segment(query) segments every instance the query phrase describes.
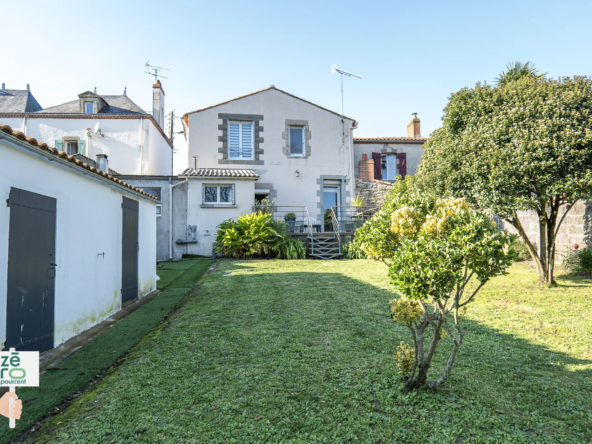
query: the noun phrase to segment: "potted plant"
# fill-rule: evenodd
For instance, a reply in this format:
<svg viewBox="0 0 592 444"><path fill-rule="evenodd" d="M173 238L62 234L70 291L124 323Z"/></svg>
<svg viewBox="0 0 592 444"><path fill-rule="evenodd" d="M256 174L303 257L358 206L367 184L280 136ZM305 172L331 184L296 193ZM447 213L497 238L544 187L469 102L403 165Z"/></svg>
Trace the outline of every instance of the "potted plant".
<svg viewBox="0 0 592 444"><path fill-rule="evenodd" d="M284 218L290 229L290 232L294 232L294 228L296 219L296 214L292 212L288 212L284 217Z"/></svg>
<svg viewBox="0 0 592 444"><path fill-rule="evenodd" d="M324 230L325 232L329 232L333 231L332 220L332 210L328 208L325 212L324 217Z"/></svg>

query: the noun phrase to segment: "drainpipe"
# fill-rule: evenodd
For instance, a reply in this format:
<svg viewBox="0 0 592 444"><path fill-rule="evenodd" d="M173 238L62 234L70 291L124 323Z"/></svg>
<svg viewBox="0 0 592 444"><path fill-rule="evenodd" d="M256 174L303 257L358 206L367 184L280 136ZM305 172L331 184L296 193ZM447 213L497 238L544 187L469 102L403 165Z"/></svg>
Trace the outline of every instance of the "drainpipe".
<svg viewBox="0 0 592 444"><path fill-rule="evenodd" d="M144 171L143 172L144 152L144 139L143 122L143 118L140 114L140 132L141 156L140 171L140 175L142 175Z"/></svg>
<svg viewBox="0 0 592 444"><path fill-rule="evenodd" d="M173 260L173 237L174 239L172 222L173 220L173 188L184 183L187 183L188 179L186 178L185 180L174 185L172 183L172 177L169 177L169 227L170 231L169 238L169 260Z"/></svg>
<svg viewBox="0 0 592 444"><path fill-rule="evenodd" d="M27 116L25 115L23 119L24 119L23 124L23 133L26 137L27 133Z"/></svg>
<svg viewBox="0 0 592 444"><path fill-rule="evenodd" d="M350 177L350 199L353 199L355 196L355 166L354 161L355 163L355 157L353 143L353 130L358 128L358 122L356 121L355 125L349 128L350 138L350 156L351 160ZM350 203L351 205L351 200Z"/></svg>

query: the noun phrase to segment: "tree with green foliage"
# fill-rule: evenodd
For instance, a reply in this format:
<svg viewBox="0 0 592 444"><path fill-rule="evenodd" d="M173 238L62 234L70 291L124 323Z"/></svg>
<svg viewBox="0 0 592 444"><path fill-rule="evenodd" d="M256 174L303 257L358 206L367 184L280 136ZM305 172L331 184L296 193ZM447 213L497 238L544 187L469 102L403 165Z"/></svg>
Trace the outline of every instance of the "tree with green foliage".
<svg viewBox="0 0 592 444"><path fill-rule="evenodd" d="M444 383L450 375L465 333L461 321L467 305L472 302L479 291L493 276L503 274L512 261L510 245L514 237L503 231L499 231L496 224L487 215L477 212L463 199L442 199L436 200L423 197L415 202L401 205L391 213L389 230L398 242L389 264L389 278L394 288L402 296L391 301L391 314L394 320L407 326L412 334L413 346L403 343L398 349L394 359L402 376L404 392L422 388L434 388ZM432 361L440 341L447 337L453 344L444 369L438 378L428 382L428 374L432 365Z"/></svg>
<svg viewBox="0 0 592 444"><path fill-rule="evenodd" d="M496 86L502 86L525 77L537 79L545 76L545 74L539 74L534 64L531 62L522 63L517 61L507 65L507 69L499 75L496 81Z"/></svg>
<svg viewBox="0 0 592 444"><path fill-rule="evenodd" d="M571 208L578 200L592 198L592 81L586 77L550 79L534 74L525 74L523 66L513 81L509 75L495 87L485 84L478 84L473 88L465 88L452 95L445 109L442 128L436 130L424 146L424 153L418 177L423 186L443 196L462 197L477 208L497 215L516 228L537 267L540 285L554 286L555 240L561 224ZM539 217L539 235L538 249L527 236L518 212L532 209ZM560 207L566 208L560 217Z"/></svg>

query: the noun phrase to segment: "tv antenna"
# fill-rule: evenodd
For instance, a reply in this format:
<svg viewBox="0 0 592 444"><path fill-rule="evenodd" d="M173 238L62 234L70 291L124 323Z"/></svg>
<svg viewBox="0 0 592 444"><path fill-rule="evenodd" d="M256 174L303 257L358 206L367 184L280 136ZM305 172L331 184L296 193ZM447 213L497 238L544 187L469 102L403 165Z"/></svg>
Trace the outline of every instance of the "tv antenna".
<svg viewBox="0 0 592 444"><path fill-rule="evenodd" d="M160 77L161 78L167 79L168 78L158 73L161 70L171 71L173 70L163 67L161 67L149 64L148 60L145 65L145 69L149 70L144 72L150 75L154 75L155 81ZM151 70L154 72L149 72Z"/></svg>
<svg viewBox="0 0 592 444"><path fill-rule="evenodd" d="M346 71L339 68L337 63L336 65L331 66L330 70L331 74L338 73L341 75L341 109L342 121L344 116L343 101L343 76L345 75L349 77L354 77L360 79L362 79L362 77Z"/></svg>

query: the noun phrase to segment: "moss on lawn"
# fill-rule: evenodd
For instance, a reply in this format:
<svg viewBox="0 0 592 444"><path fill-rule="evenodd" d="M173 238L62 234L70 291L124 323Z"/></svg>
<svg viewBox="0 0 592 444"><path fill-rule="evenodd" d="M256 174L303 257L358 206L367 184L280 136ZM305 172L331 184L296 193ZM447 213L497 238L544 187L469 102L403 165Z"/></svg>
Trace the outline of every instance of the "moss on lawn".
<svg viewBox="0 0 592 444"><path fill-rule="evenodd" d="M400 341L410 339L406 330L394 324L388 315L388 302L392 297L383 263L369 261L224 261L162 327L145 337L119 367L91 388L70 407L28 438L30 442L163 442L243 443L248 442L294 442L501 443L561 443L592 442L592 308L592 281L559 276L559 289L535 288L536 273L523 265L513 265L509 274L491 281L466 315L465 326L468 332L451 379L435 393L423 392L402 396L392 356ZM443 366L443 353L436 358L435 371Z"/></svg>

